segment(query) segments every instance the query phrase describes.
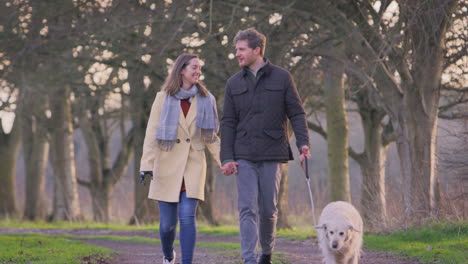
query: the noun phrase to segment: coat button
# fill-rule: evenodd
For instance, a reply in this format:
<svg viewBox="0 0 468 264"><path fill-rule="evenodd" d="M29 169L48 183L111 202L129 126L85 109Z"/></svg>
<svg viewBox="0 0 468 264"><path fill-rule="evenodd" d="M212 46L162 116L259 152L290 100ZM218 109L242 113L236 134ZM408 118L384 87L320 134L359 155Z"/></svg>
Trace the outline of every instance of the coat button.
<svg viewBox="0 0 468 264"><path fill-rule="evenodd" d="M190 139L188 137L186 140L187 143L190 143Z"/></svg>
<svg viewBox="0 0 468 264"><path fill-rule="evenodd" d="M176 139L176 143L180 143L180 139Z"/></svg>

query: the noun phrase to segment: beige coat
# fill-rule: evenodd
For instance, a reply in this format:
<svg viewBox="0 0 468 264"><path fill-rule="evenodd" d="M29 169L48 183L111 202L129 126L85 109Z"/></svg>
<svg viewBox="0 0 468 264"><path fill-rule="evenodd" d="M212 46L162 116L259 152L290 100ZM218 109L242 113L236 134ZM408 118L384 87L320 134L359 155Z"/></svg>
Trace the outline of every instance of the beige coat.
<svg viewBox="0 0 468 264"><path fill-rule="evenodd" d="M199 137L195 137L196 125L195 121L197 105L197 98L195 97L192 102L186 117L184 115L182 110L180 111L179 124L177 131L177 138L180 143L175 143L172 150L168 152L162 150L157 146L156 133L160 118L162 107L167 94L166 92L158 92L152 107L146 131L141 162L140 167L140 171L153 171L153 180L151 180L148 198L156 200L170 202L178 202L182 181L185 181L187 197L204 200L204 190L206 175L206 168L205 145L220 166L219 156L220 142L218 136L213 144L204 144Z"/></svg>

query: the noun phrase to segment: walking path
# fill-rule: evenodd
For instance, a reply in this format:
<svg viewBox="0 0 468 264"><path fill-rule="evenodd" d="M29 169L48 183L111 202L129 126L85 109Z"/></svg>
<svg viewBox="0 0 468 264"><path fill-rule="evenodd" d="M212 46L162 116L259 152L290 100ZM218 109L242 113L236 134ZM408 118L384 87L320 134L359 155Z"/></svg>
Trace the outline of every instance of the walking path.
<svg viewBox="0 0 468 264"><path fill-rule="evenodd" d="M92 239L82 239L82 241L91 244L112 249L121 253L109 262L97 262L100 264L158 264L162 263L162 255L160 247L144 243L126 242L108 240ZM300 241L292 241L280 238L276 241L275 255L281 264L321 264L321 255L318 247L315 241L310 240ZM126 231L83 229L0 229L0 234L39 233L53 235L61 235L66 234L78 236L102 236L106 235L131 237L132 236L138 236L158 239L158 234L154 232L144 231ZM197 246L194 257L194 264L241 264L239 252L235 252L217 251ZM387 253L363 252L360 264L420 264L415 260L404 260L394 257ZM202 234L198 234L197 242L226 242L239 243L239 238L234 236L224 237ZM180 256L180 248L176 248L177 255ZM180 257L176 263L180 264Z"/></svg>

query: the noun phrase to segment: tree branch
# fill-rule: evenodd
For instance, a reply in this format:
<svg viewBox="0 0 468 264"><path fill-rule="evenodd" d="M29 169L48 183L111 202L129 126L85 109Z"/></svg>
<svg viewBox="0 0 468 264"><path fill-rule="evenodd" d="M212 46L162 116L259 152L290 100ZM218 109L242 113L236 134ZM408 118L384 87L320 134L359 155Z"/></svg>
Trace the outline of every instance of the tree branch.
<svg viewBox="0 0 468 264"><path fill-rule="evenodd" d="M468 120L468 113L459 113L461 114L456 113L458 114L453 114L447 115L443 114L439 114L438 117L442 119L452 120L461 119Z"/></svg>
<svg viewBox="0 0 468 264"><path fill-rule="evenodd" d="M325 130L321 126L317 125L314 123L310 121L308 121L307 124L308 124L308 128L322 136L326 141L327 139L327 134Z"/></svg>
<svg viewBox="0 0 468 264"><path fill-rule="evenodd" d="M112 167L111 173L107 175L111 175L112 179L111 180L111 184L113 185L124 175L129 164L130 159L134 151L133 145L134 137L134 136L136 132L136 127L134 126L127 134L125 137L121 150Z"/></svg>
<svg viewBox="0 0 468 264"><path fill-rule="evenodd" d="M452 108L458 105L468 102L468 98L466 98L464 99L461 95L459 99L455 101L439 107L439 111L442 113L447 111Z"/></svg>
<svg viewBox="0 0 468 264"><path fill-rule="evenodd" d="M91 183L90 181L86 181L79 178L77 178L77 183L89 189L91 188Z"/></svg>
<svg viewBox="0 0 468 264"><path fill-rule="evenodd" d="M363 162L365 155L365 153L357 153L352 147L348 147L348 155L358 163L361 164Z"/></svg>

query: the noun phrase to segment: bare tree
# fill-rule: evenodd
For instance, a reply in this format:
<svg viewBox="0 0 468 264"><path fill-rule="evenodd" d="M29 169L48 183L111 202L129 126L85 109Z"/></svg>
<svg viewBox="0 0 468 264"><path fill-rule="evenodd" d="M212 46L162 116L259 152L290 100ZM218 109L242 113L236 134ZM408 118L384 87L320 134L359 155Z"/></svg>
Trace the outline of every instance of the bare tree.
<svg viewBox="0 0 468 264"><path fill-rule="evenodd" d="M55 183L54 190L55 190L53 211L51 218L55 220L76 220L81 218L81 210L78 198L78 186L76 172L74 152L73 135L70 95L70 89L68 85L60 89L56 89L51 98L51 107L52 117L56 123L52 128L50 141L54 143L51 150L51 154L55 178Z"/></svg>
<svg viewBox="0 0 468 264"><path fill-rule="evenodd" d="M0 117L0 155L3 159L0 159L0 219L16 217L18 213L17 209L15 193L16 183L16 176L15 178L17 160L20 148L20 122L18 117L18 113L20 108L17 104L15 119L11 130L8 134L4 129ZM8 102L1 102L0 110L4 110L7 109Z"/></svg>
<svg viewBox="0 0 468 264"><path fill-rule="evenodd" d="M39 91L29 88L25 82L22 87L25 91L24 105L27 105L22 112L22 132L24 159L26 171L26 182L25 190L26 196L25 200L24 217L28 220L42 220L46 219L47 214L45 185L46 173L46 168L48 160L49 147L47 126L48 121L45 115L46 105L43 103L46 98L40 95Z"/></svg>
<svg viewBox="0 0 468 264"><path fill-rule="evenodd" d="M342 35L352 51L359 59L367 78L374 84L373 88L390 119L397 136L396 138L403 178L404 203L407 216L430 216L435 205L436 179L434 168L435 139L440 88L441 70L443 63L445 35L457 1L443 0L422 2L416 1L398 1L399 14L397 22L387 21L382 22L382 15L386 12L391 2L386 0L376 11L369 1L357 2L332 1L334 2L318 1L308 5L302 5L301 9L310 11L322 25L338 32ZM397 82L396 71L401 80Z"/></svg>
<svg viewBox="0 0 468 264"><path fill-rule="evenodd" d="M68 119L54 118L58 115L53 111L54 120L44 114L61 107L51 106L48 96L61 89L60 84L70 82L69 67L74 67L70 60L74 38L68 35L72 27L72 16L70 12L77 10L72 1L43 3L36 1L17 1L4 4L11 10L10 22L13 26L6 31L19 47L8 46L8 42L4 43L11 49L11 69L5 77L24 91L21 100L27 101L27 105L19 118L27 120L23 123L23 137L27 176L26 186L27 184L25 216L31 219L35 218L39 214L41 219L45 215L46 209L44 204L45 194L44 190L45 178L45 169L47 164L49 151L49 131L57 142L51 144L52 150L60 152L65 157L73 157L73 143L71 139L73 132L69 131L68 135L59 135L61 129L54 129L56 125L62 128L62 121L64 127L71 127L71 116L62 115ZM79 212L79 208L74 171L74 159L65 159L72 167L61 163L62 159L56 159L52 165L59 167L54 169L57 183L61 181L71 183L74 188L68 192L68 186L57 184L59 188L55 191L61 202L74 204L74 212ZM50 13L51 6L57 9L57 13ZM58 99L51 103L62 103ZM69 64L61 64L64 60ZM62 138L66 141L58 142ZM63 102L68 102L66 97ZM58 67L62 71L57 71Z"/></svg>
<svg viewBox="0 0 468 264"><path fill-rule="evenodd" d="M351 87L352 99L358 107L358 112L361 118L361 123L363 128L364 144L364 148L361 153L357 153L354 149L350 147L349 152L350 156L360 165L362 176L361 205L364 220L368 230L385 228L387 221L387 214L385 176L386 158L389 145L394 139L392 138L393 132L390 122L384 123L385 112L377 106L372 94L373 90L366 87L360 87L364 85L350 74L348 78Z"/></svg>
<svg viewBox="0 0 468 264"><path fill-rule="evenodd" d="M7 81L12 74L12 69L13 59L17 50L17 46L15 49L14 41L18 36L11 31L15 27L16 21L15 19L16 11L13 7L9 7L5 4L0 5L0 27L2 28L0 40L0 87L2 94L0 101L0 113L14 113L15 117L11 131L7 132L3 126L4 115L0 115L0 156L2 157L0 160L0 219L15 217L18 215L15 193L16 183L16 171L17 159L19 154L21 141L20 132L20 118L18 118L21 107L17 104L20 100L13 95L18 94L18 88L12 83Z"/></svg>
<svg viewBox="0 0 468 264"><path fill-rule="evenodd" d="M331 201L346 201L351 202L349 173L348 166L348 129L347 118L345 110L344 75L344 64L336 58L323 58L322 63L324 70L324 84L327 126L328 159L329 175L329 182L331 197ZM332 53L339 54L343 54L345 46L343 43L339 43L334 46L330 47Z"/></svg>
<svg viewBox="0 0 468 264"><path fill-rule="evenodd" d="M88 152L88 160L90 168L89 175L89 180L78 179L78 183L89 189L92 198L93 220L107 222L110 220L110 203L113 193L116 184L126 173L133 151L133 147L132 149L134 128L130 129L129 131L121 130L122 144L120 151L114 161L111 160L109 144L112 131L115 130L115 126L110 118L112 112L107 113L103 111L105 97L101 94L97 94L93 96L87 96L80 99L79 103L82 107L80 117L80 128L84 136Z"/></svg>
<svg viewBox="0 0 468 264"><path fill-rule="evenodd" d="M74 136L73 119L71 111L72 83L79 82L83 75L78 69L79 65L73 57L73 49L80 44L79 36L84 33L79 26L84 22L74 19L84 15L79 9L80 2L66 1L59 1L54 4L58 15L47 12L41 17L43 26L48 29L43 35L48 40L44 42L47 57L44 68L50 72L60 66L61 71L48 77L44 81L49 87L48 95L50 99L51 123L50 129L51 139L51 150L52 166L54 174L54 186L53 207L51 219L56 220L76 220L82 218L79 199L75 160L73 134ZM51 6L40 7L47 10Z"/></svg>
<svg viewBox="0 0 468 264"><path fill-rule="evenodd" d="M466 219L468 211L468 192L466 187L468 183L468 134L468 121L464 120L457 123L459 127L449 131L448 137L456 138L456 145L448 147L443 146L440 155L439 153L440 166L439 170L443 171L450 172L451 176L447 181L448 189L446 197L447 201L441 209L441 213L456 217L456 219Z"/></svg>

